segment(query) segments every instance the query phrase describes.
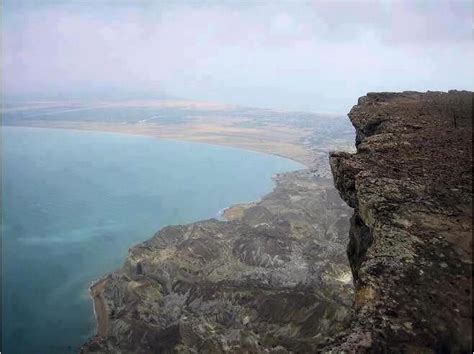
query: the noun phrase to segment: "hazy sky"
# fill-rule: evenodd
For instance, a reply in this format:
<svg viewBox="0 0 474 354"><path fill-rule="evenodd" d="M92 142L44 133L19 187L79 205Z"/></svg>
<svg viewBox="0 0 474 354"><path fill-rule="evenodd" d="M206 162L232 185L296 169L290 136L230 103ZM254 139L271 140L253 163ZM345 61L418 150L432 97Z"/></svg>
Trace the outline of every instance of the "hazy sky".
<svg viewBox="0 0 474 354"><path fill-rule="evenodd" d="M3 29L2 68L4 93L8 95L25 94L62 94L66 97L74 97L79 93L93 92L99 99L104 92L129 93L154 92L183 98L209 100L255 106L326 112L347 112L359 96L372 91L473 89L473 10L471 1L413 1L229 1L222 3L207 1L182 2L162 1L35 1L3 0Z"/></svg>

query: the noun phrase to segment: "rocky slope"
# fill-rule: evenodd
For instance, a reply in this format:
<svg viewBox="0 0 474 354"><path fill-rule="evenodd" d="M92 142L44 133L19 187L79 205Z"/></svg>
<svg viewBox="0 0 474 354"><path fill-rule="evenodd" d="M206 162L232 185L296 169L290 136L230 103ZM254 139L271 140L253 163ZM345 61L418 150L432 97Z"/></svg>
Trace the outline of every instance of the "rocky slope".
<svg viewBox="0 0 474 354"><path fill-rule="evenodd" d="M361 98L348 115L357 131L356 154L333 153L330 160L336 186L344 200L355 209L351 224L348 254L355 281L355 299L351 326L323 350L385 352L472 352L472 92L451 91L447 93L433 92L371 93Z"/></svg>
<svg viewBox="0 0 474 354"><path fill-rule="evenodd" d="M319 178L307 170L278 175L276 189L259 202L251 204L234 214L231 221L208 220L187 225L166 227L149 240L131 249L123 268L98 281L91 289L98 323L97 335L82 347L82 353L157 353L180 352L186 353L253 352L311 352L344 328L353 298L351 271L345 253L351 210L340 198L331 180Z"/></svg>

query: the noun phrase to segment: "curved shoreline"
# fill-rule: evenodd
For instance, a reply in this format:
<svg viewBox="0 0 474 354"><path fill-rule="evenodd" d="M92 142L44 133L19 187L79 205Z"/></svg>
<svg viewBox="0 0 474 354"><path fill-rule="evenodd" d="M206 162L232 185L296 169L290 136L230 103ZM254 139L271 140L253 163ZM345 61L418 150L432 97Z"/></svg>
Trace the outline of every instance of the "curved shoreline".
<svg viewBox="0 0 474 354"><path fill-rule="evenodd" d="M117 267L113 267L104 271L89 279L89 283L83 284L83 289L90 291L85 300L89 319L92 314L90 310L94 310L95 324L89 323L89 331L95 333L97 331L99 335L106 335L108 323L111 325L113 320L113 313L108 300L108 295L107 291L102 291L101 281L107 273L113 271ZM139 137L135 138L127 138L124 133L108 132L98 131L98 134L91 131L85 131L84 134L77 135L81 139L87 139L92 142L101 139L111 139L119 145L127 145L135 141L144 141L141 146L147 147L160 146L160 140L152 140L150 138L161 139L149 136L143 136L146 140ZM46 130L55 128L36 127L7 126L3 131L6 136L15 132L14 127L18 128L18 131L25 129L25 131L30 131L30 136L41 136L46 133L49 134L56 134L58 136L76 136L75 132L80 132L80 130L63 130L50 130ZM226 151L219 148L209 150L212 153L219 154L225 157L230 154L241 156L240 150L244 153L252 152L247 158L259 160L264 160L264 155L253 155L256 154L264 154L261 152L255 152L236 148L222 147L226 149L234 149ZM275 185L274 179L269 176L273 173L269 173L265 179L267 188L258 193L253 197L243 200L257 200L259 199L274 189ZM288 160L274 159L266 153L268 160L276 160L275 165L288 166L280 171L289 171L296 170L303 166L299 164L294 164ZM183 149L191 151L198 148L205 147L205 145L193 145L175 144L175 148ZM150 237L159 228L154 228L145 235L144 239ZM103 135L104 133L119 134L124 134L124 137L109 135ZM224 206L228 207L235 204L235 202L231 202ZM136 242L130 241L128 246L132 247ZM204 216L204 218L215 216L210 213ZM165 139L162 144L169 145ZM119 262L122 263L122 257L119 257ZM91 280L99 281L91 284ZM239 164L239 159L235 162ZM92 299L92 304L88 301ZM183 143L181 140L176 142ZM234 201L239 202L238 198ZM190 143L185 140L184 143ZM141 156L138 153L137 157ZM44 130L36 129L41 128Z"/></svg>
<svg viewBox="0 0 474 354"><path fill-rule="evenodd" d="M20 125L0 125L4 127L18 128L68 130L80 132L93 132L134 136L138 136L153 139L172 141L180 143L188 143L209 145L229 149L265 155L270 155L289 160L300 164L302 168L299 170L305 170L309 168L306 164L299 160L275 153L246 149L239 147L214 143L180 139L165 138L148 134L143 134L132 132L115 131L94 129L83 129L76 127L60 127L42 126ZM109 327L108 312L107 306L103 295L104 285L110 273L100 278L93 280L89 288L89 294L92 304L96 326L96 336L103 338L107 336ZM221 210L223 220L228 221L225 214L234 208L244 204L257 204L261 199L275 190L276 186L275 184L271 191L261 196L258 200L241 203L232 204ZM290 172L297 170L285 171ZM136 246L131 244L131 247Z"/></svg>
<svg viewBox="0 0 474 354"><path fill-rule="evenodd" d="M22 128L53 129L71 130L75 131L104 133L124 135L145 137L146 138L171 141L181 143L201 144L214 146L229 149L248 152L256 154L266 155L270 155L289 160L302 165L300 170L305 170L310 167L296 159L274 153L272 153L235 147L231 145L223 145L215 143L204 142L200 142L189 140L183 140L136 133L134 132L128 132L90 129L86 129L62 127L43 127L21 126ZM94 281L89 288L89 292L93 303L93 309L96 322L96 335L99 337L105 337L107 336L109 324L107 307L102 292L104 289L105 282L108 276L108 274ZM277 184L274 184L272 190L262 196L257 200L244 203L238 203L230 205L222 210L222 217L223 221L229 221L226 216L229 211L244 204L247 205L258 203L261 199L275 190ZM297 170L292 170L284 172L287 173L292 172ZM275 175L272 178L273 181ZM133 248L135 245L131 245Z"/></svg>
<svg viewBox="0 0 474 354"><path fill-rule="evenodd" d="M185 139L174 137L165 137L154 134L148 134L141 132L116 130L112 129L101 129L97 127L87 127L75 126L69 127L65 126L41 125L3 125L2 123L1 127L16 127L23 128L69 130L85 132L94 132L116 134L132 136L138 136L162 140L172 141L182 143L187 143L202 144L249 152L270 155L290 160L302 165L306 169L311 168L310 162L288 154L285 155L277 152L240 146L231 143L227 144L222 144L216 141L205 141L189 139ZM306 150L306 147L300 146L302 148Z"/></svg>

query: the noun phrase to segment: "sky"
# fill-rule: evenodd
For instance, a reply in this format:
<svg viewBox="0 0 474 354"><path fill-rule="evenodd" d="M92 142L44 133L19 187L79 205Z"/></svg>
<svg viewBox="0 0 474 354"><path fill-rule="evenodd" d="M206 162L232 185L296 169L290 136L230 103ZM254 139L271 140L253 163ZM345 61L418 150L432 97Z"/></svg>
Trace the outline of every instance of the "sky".
<svg viewBox="0 0 474 354"><path fill-rule="evenodd" d="M108 98L115 95L119 97L171 97L282 109L338 113L347 112L360 96L375 91L474 89L473 14L472 1L453 0L343 1L160 1L2 0L2 87L5 97L60 97L73 99L79 97Z"/></svg>

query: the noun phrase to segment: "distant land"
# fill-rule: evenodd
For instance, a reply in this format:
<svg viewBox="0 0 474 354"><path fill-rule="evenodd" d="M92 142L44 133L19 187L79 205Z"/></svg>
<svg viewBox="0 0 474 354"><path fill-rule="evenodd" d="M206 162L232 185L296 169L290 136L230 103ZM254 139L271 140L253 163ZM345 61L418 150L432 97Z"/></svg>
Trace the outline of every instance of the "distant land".
<svg viewBox="0 0 474 354"><path fill-rule="evenodd" d="M273 154L292 159L318 171L320 177L331 177L327 160L328 152L337 149L347 150L352 148L354 130L344 114L324 114L244 107L197 101L160 99L153 100L100 101L100 102L33 101L18 103L5 103L2 112L4 125L75 129L116 132L228 146Z"/></svg>

